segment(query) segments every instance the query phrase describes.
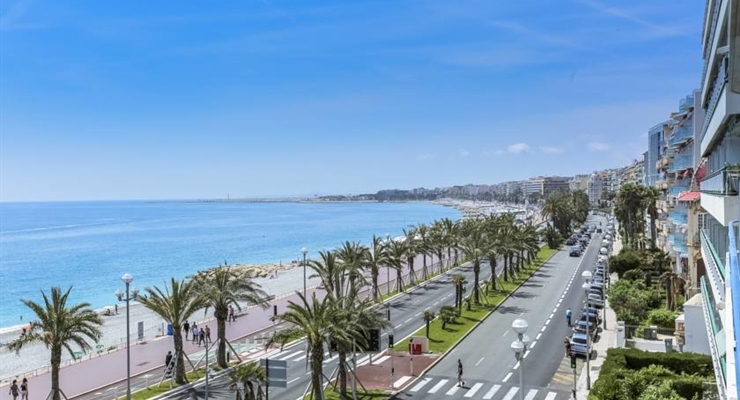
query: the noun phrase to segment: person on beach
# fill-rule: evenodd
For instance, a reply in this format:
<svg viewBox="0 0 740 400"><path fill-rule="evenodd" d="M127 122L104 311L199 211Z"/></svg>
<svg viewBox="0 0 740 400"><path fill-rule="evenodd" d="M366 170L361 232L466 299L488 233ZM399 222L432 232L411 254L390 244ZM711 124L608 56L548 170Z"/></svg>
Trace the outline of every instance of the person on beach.
<svg viewBox="0 0 740 400"><path fill-rule="evenodd" d="M192 343L196 343L198 342L199 334L199 329L195 323L194 323L192 327Z"/></svg>
<svg viewBox="0 0 740 400"><path fill-rule="evenodd" d="M19 394L19 388L17 384L17 380L13 380L11 385L9 389L9 395L12 395L13 399L13 400L17 400L17 398Z"/></svg>
<svg viewBox="0 0 740 400"><path fill-rule="evenodd" d="M211 337L211 331L209 326L206 326L205 329L205 337L206 343L210 343L212 342Z"/></svg>
<svg viewBox="0 0 740 400"><path fill-rule="evenodd" d="M188 336L190 331L190 325L188 321L186 320L183 325L183 330L185 334L185 340L188 340Z"/></svg>
<svg viewBox="0 0 740 400"><path fill-rule="evenodd" d="M199 346L202 344L206 345L205 336L205 330L206 329L203 328L199 329L199 333L198 346ZM206 327L207 329L207 326Z"/></svg>
<svg viewBox="0 0 740 400"><path fill-rule="evenodd" d="M24 377L20 386L21 392L21 400L28 400L28 382L27 378Z"/></svg>

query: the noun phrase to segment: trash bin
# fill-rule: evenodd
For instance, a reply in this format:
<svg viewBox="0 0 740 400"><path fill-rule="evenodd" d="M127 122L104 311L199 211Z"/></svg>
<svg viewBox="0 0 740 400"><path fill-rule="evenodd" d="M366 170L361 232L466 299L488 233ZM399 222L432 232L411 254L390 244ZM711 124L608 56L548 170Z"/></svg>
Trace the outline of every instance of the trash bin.
<svg viewBox="0 0 740 400"><path fill-rule="evenodd" d="M170 324L168 324L167 327L166 331L168 336L173 336L174 334L173 326Z"/></svg>

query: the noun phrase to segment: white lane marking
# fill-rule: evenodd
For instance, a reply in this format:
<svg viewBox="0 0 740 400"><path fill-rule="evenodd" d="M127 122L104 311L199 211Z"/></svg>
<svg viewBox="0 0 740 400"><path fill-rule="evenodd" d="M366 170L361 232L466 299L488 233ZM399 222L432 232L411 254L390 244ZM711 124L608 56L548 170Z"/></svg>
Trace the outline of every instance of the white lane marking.
<svg viewBox="0 0 740 400"><path fill-rule="evenodd" d="M539 333L538 333L535 339L535 340L539 340L542 334L541 332Z"/></svg>
<svg viewBox="0 0 740 400"><path fill-rule="evenodd" d="M519 368L520 364L520 363L518 360L517 363L514 365L513 369L515 370Z"/></svg>
<svg viewBox="0 0 740 400"><path fill-rule="evenodd" d="M542 327L541 332L544 332L546 330L546 326L543 326L543 329Z"/></svg>
<svg viewBox="0 0 740 400"><path fill-rule="evenodd" d="M498 391L501 387L501 385L497 385L499 384L495 385L483 396L483 399L486 400L490 400ZM553 400L551 399L545 399L548 400Z"/></svg>
<svg viewBox="0 0 740 400"><path fill-rule="evenodd" d="M437 301L432 304L435 305L436 305L440 302L438 301Z"/></svg>
<svg viewBox="0 0 740 400"><path fill-rule="evenodd" d="M460 388L457 384L455 384L444 394L448 396L452 395L457 392Z"/></svg>
<svg viewBox="0 0 740 400"><path fill-rule="evenodd" d="M549 392L545 398L544 400L555 400L557 393L555 392Z"/></svg>
<svg viewBox="0 0 740 400"><path fill-rule="evenodd" d="M445 385L449 380L447 379L443 379L435 385L432 389L430 389L428 393L435 393Z"/></svg>
<svg viewBox="0 0 740 400"><path fill-rule="evenodd" d="M518 390L518 387L512 387L502 400L512 400Z"/></svg>
<svg viewBox="0 0 740 400"><path fill-rule="evenodd" d="M554 312L552 313L551 314L548 319L552 319L554 317L555 313Z"/></svg>
<svg viewBox="0 0 740 400"><path fill-rule="evenodd" d="M382 357L376 360L375 359L375 364L381 364L387 360L390 359L390 356L386 355Z"/></svg>
<svg viewBox="0 0 740 400"><path fill-rule="evenodd" d="M526 358L530 353L530 351L527 351L523 356L523 358Z"/></svg>
<svg viewBox="0 0 740 400"><path fill-rule="evenodd" d="M529 348L532 349L534 348L537 342L538 341L534 341L530 344Z"/></svg>
<svg viewBox="0 0 740 400"><path fill-rule="evenodd" d="M484 359L484 357L482 358L476 363L475 362L475 366L478 366Z"/></svg>
<svg viewBox="0 0 740 400"><path fill-rule="evenodd" d="M286 356L284 356L276 359L279 360L286 360L305 352L303 350L299 350Z"/></svg>
<svg viewBox="0 0 740 400"><path fill-rule="evenodd" d="M304 353L302 356L292 360L290 361L300 361L306 358L306 354Z"/></svg>
<svg viewBox="0 0 740 400"><path fill-rule="evenodd" d="M525 400L534 400L534 398L538 392L538 390L536 389L531 389L528 393L526 397L525 396Z"/></svg>
<svg viewBox="0 0 740 400"><path fill-rule="evenodd" d="M421 314L421 312L414 314L415 317L419 317Z"/></svg>
<svg viewBox="0 0 740 400"><path fill-rule="evenodd" d="M398 388L400 387L413 377L410 376L404 376L394 382L393 386L394 388Z"/></svg>
<svg viewBox="0 0 740 400"><path fill-rule="evenodd" d="M477 392L483 385L482 383L477 383L463 396L469 398L474 396Z"/></svg>
<svg viewBox="0 0 740 400"><path fill-rule="evenodd" d="M300 377L296 377L298 378L295 378L287 382L289 384L290 384L300 379Z"/></svg>
<svg viewBox="0 0 740 400"><path fill-rule="evenodd" d="M416 392L420 390L428 383L433 379L429 378L424 378L423 380L413 387L410 391L411 392Z"/></svg>
<svg viewBox="0 0 740 400"><path fill-rule="evenodd" d="M403 323L400 324L395 326L394 325L394 329L397 329L403 325Z"/></svg>
<svg viewBox="0 0 740 400"><path fill-rule="evenodd" d="M502 337L507 335L509 333L508 329L502 336Z"/></svg>
<svg viewBox="0 0 740 400"><path fill-rule="evenodd" d="M545 325L549 324L551 322L551 318L546 321Z"/></svg>
<svg viewBox="0 0 740 400"><path fill-rule="evenodd" d="M508 380L512 375L512 374L510 371L504 378L502 381L503 383L504 381L504 383L508 381Z"/></svg>
<svg viewBox="0 0 740 400"><path fill-rule="evenodd" d="M409 322L413 320L413 318L408 318L408 319L404 321L404 324Z"/></svg>

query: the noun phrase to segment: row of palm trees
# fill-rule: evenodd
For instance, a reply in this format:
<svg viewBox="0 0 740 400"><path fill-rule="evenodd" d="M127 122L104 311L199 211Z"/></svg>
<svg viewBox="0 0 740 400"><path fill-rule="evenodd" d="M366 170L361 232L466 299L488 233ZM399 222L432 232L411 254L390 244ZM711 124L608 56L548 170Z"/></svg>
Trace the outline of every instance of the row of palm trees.
<svg viewBox="0 0 740 400"><path fill-rule="evenodd" d="M541 211L542 216L550 220L555 229L564 237L569 236L573 225L582 223L587 220L588 213L591 207L588 196L584 191L571 191L565 192L559 191L549 195L546 199Z"/></svg>
<svg viewBox="0 0 740 400"><path fill-rule="evenodd" d="M618 221L622 232L625 245L634 249L639 248L645 248L648 243L651 249L655 249L656 223L658 216L658 210L657 203L661 193L655 188L633 183L628 183L620 187L617 193L614 213ZM644 235L646 215L650 217L650 237L648 238Z"/></svg>
<svg viewBox="0 0 740 400"><path fill-rule="evenodd" d="M404 264L409 269L409 284L414 284L420 279L427 280L436 271L430 271L427 258L437 257L441 274L461 253L472 262L475 278L472 300L480 305L480 270L484 262L489 262L492 271L490 287L495 290L497 286L496 268L499 259L504 261L503 280L515 278L521 267L536 257L539 246L539 236L534 226L520 223L510 214L455 221L448 219L439 220L428 226L423 224L404 231L404 240L392 240L373 237L370 246L348 241L336 250L320 252L318 259L309 261L309 266L322 283L327 295L320 298L314 294L309 298L298 292L298 301L290 301L286 312L276 318L291 324L306 338L312 371L312 394L317 399L323 399L323 360L325 347L336 349L339 362L337 381L340 393L346 397L348 377L352 372L348 367L347 357L357 348L367 347L370 331L385 328L387 323L375 306L381 297L378 281L381 268L394 269L397 274L396 285L399 292L404 290L402 276ZM186 382L182 332L183 324L200 310L212 310L217 323L217 364L226 368L226 324L229 306L239 309L244 302L267 306L267 296L257 283L226 265L197 274L192 279L180 280L172 279L165 288L148 287L138 301L172 325L175 355L177 362L173 378L179 385ZM28 300L22 300L37 316L37 321L26 334L8 345L11 350L18 351L31 342L42 342L50 349L53 399L60 400L59 371L63 349L73 355L73 345L86 352L92 349L89 341L97 342L101 337L102 319L84 303L68 307L67 301L71 288L64 292L58 288L52 288L50 297L43 293L44 305ZM421 278L417 276L414 261L420 254L422 258ZM365 287L371 285L370 297L365 294ZM425 315L425 320L431 320L431 315Z"/></svg>

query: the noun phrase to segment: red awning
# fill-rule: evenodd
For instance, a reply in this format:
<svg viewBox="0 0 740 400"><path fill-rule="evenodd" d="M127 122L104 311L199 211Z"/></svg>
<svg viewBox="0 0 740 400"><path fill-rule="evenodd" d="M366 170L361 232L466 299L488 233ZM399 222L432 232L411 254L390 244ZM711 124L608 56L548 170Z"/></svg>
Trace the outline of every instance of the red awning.
<svg viewBox="0 0 740 400"><path fill-rule="evenodd" d="M699 191L692 191L688 192L685 192L678 197L678 201L683 201L688 202L697 200L700 198L701 192Z"/></svg>

